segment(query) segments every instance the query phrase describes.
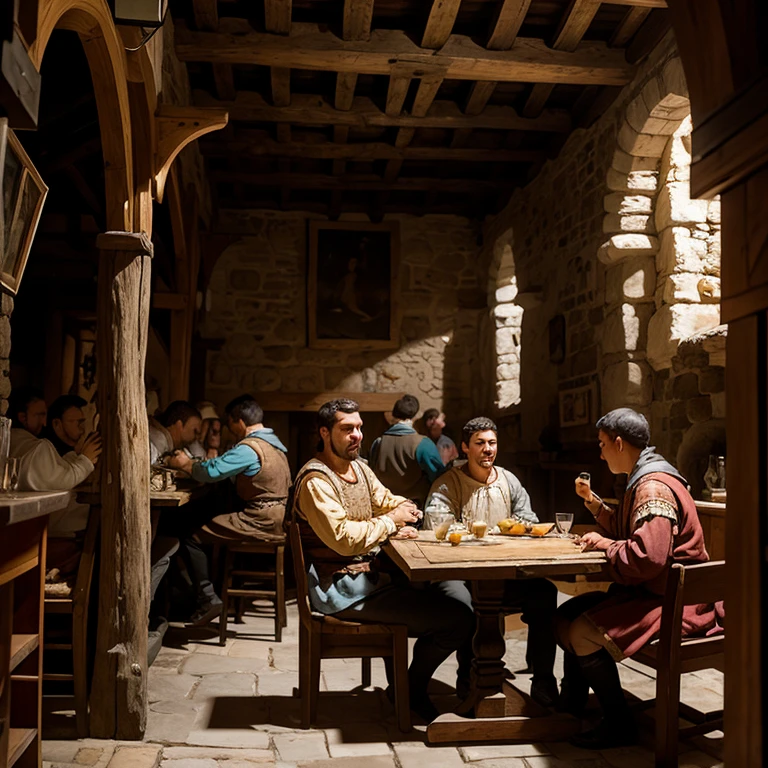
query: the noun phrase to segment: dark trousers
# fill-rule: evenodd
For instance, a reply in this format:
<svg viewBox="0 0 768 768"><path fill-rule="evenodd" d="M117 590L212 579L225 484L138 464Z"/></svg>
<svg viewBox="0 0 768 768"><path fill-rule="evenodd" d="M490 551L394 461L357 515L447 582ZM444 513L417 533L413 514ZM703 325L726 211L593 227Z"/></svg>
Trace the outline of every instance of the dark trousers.
<svg viewBox="0 0 768 768"><path fill-rule="evenodd" d="M475 616L472 607L450 595L441 582L423 588L415 587L393 574L393 585L385 588L352 607L334 615L338 618L353 621L407 625L409 637L417 637L409 670L409 680L411 699L425 698L428 683L439 666L455 651L470 643L475 630Z"/></svg>
<svg viewBox="0 0 768 768"><path fill-rule="evenodd" d="M556 643L554 631L554 618L557 607L557 590L553 583L545 579L532 579L528 580L506 580L505 585L503 607L503 614L522 612L521 618L528 626L528 636L526 656L526 662L536 680L554 680L553 670L556 652ZM443 589L450 597L472 608L471 589L468 583L463 581L443 581ZM473 653L471 639L456 652L459 665L457 677L464 684L468 683Z"/></svg>

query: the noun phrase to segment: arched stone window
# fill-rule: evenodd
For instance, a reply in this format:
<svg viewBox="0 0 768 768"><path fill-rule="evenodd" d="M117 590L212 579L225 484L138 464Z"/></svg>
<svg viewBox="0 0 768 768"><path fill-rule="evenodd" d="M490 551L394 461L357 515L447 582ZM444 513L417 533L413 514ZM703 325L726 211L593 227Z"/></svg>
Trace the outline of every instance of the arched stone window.
<svg viewBox="0 0 768 768"><path fill-rule="evenodd" d="M493 260L489 276L489 305L491 309L491 318L495 328L494 337L496 362L494 399L496 407L501 410L520 404L521 398L520 374L522 325L524 309L516 302L518 290L512 246L513 234L511 229L499 237L494 245Z"/></svg>

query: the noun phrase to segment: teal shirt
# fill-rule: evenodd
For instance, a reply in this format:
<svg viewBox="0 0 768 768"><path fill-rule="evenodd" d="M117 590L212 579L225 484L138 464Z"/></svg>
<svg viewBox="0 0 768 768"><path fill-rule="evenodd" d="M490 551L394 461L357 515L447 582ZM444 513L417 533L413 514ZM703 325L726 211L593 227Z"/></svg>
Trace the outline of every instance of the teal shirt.
<svg viewBox="0 0 768 768"><path fill-rule="evenodd" d="M247 445L238 444L218 457L193 464L191 471L192 478L203 483L217 482L243 474L250 477L255 475L261 470L261 464L257 453ZM264 428L250 433L245 437L258 437L287 454L287 449L271 428Z"/></svg>

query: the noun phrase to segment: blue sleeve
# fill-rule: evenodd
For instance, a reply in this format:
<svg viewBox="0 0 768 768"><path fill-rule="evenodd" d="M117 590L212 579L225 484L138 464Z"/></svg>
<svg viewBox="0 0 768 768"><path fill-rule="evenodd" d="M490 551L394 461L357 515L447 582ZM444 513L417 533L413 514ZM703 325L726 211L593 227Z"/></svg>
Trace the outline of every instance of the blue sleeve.
<svg viewBox="0 0 768 768"><path fill-rule="evenodd" d="M374 465L376 462L379 449L381 441L381 437L375 439L371 446L369 453L369 465Z"/></svg>
<svg viewBox="0 0 768 768"><path fill-rule="evenodd" d="M415 456L419 465L428 477L430 482L434 482L447 468L443 463L439 452L433 441L426 436L417 447Z"/></svg>
<svg viewBox="0 0 768 768"><path fill-rule="evenodd" d="M246 445L238 445L218 457L193 464L191 472L192 477L199 482L217 482L242 473L251 476L257 474L262 467L257 453L251 448Z"/></svg>

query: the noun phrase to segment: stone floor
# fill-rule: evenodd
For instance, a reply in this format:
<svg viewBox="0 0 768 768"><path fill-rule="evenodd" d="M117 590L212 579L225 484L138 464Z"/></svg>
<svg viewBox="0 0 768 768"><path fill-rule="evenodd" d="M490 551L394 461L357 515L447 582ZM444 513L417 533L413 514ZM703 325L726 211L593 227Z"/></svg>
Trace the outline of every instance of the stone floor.
<svg viewBox="0 0 768 768"><path fill-rule="evenodd" d="M226 648L218 645L218 626L191 631L173 625L149 674L150 708L145 742L71 741L43 741L43 757L46 768L245 768L249 766L283 768L572 768L645 768L653 765L651 732L644 733L644 747L593 752L580 750L563 743L515 744L431 748L425 744L424 726L416 726L410 735L398 731L392 709L382 691L385 683L383 665L378 659L373 661L373 688L361 690L359 661L323 660L321 690L339 692L320 695L318 728L307 730L298 729L298 700L291 697L298 671L297 609L289 605L288 627L280 644L273 642L271 618L248 614L243 625L231 625ZM722 676L714 671L684 675L683 700L705 710L720 708L722 699ZM722 733L716 732L680 745L680 768L713 768L722 765ZM631 662L620 665L625 688L643 700L654 697L655 682L649 670ZM455 662L449 660L439 669L433 692L439 707L447 711L454 703ZM507 634L507 667L514 671L524 666L525 630L512 625ZM529 680L523 674L516 681L524 687Z"/></svg>

